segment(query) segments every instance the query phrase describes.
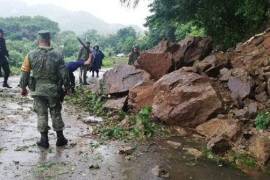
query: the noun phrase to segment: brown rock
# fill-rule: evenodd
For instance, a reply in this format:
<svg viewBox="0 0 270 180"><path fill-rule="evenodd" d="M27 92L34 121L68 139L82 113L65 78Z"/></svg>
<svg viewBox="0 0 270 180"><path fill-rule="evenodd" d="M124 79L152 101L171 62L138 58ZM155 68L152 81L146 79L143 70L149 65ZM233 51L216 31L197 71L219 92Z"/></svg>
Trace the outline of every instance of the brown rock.
<svg viewBox="0 0 270 180"><path fill-rule="evenodd" d="M116 99L112 99L106 100L108 101L104 104L104 108L112 110L124 110L124 109L127 104L127 96L124 96L126 97Z"/></svg>
<svg viewBox="0 0 270 180"><path fill-rule="evenodd" d="M263 103L263 102L267 102L268 98L267 94L264 90L264 92L262 92L259 94L255 95L256 100Z"/></svg>
<svg viewBox="0 0 270 180"><path fill-rule="evenodd" d="M267 133L258 133L252 138L251 139L251 143L249 147L249 152L257 159L260 164L266 164L270 157L270 134L269 132Z"/></svg>
<svg viewBox="0 0 270 180"><path fill-rule="evenodd" d="M225 68L224 68L220 70L220 76L219 80L225 82L229 80L231 76L231 71L229 69Z"/></svg>
<svg viewBox="0 0 270 180"><path fill-rule="evenodd" d="M136 69L134 66L126 65L121 65L119 66L106 72L103 77L103 86L104 90L103 91L107 94L127 94L129 90L130 89L150 79L150 75L146 72L145 71Z"/></svg>
<svg viewBox="0 0 270 180"><path fill-rule="evenodd" d="M223 118L219 119L218 117L196 127L196 131L200 134L204 135L205 136L209 139L214 137L217 136L225 136L229 139L235 139L241 130L241 126L239 122L235 119L229 119Z"/></svg>
<svg viewBox="0 0 270 180"><path fill-rule="evenodd" d="M221 52L222 53L211 54L213 55L208 56L204 59L201 61L200 61L194 65L199 73L205 73L209 76L213 77L217 77L220 73L220 70L225 67L228 66L228 58L226 58L225 54Z"/></svg>
<svg viewBox="0 0 270 180"><path fill-rule="evenodd" d="M202 76L198 74L184 71L180 69L162 77L159 81L154 84L154 91L155 97L153 103L153 113L154 117L168 124L179 125L185 127L193 127L198 125L208 120L210 116L222 107L222 104L219 99L215 91L209 82L208 78Z"/></svg>
<svg viewBox="0 0 270 180"><path fill-rule="evenodd" d="M178 43L179 47L179 48L177 51L173 52L173 58L175 63L176 69L185 66L193 65L194 62L198 60L202 60L204 58L209 55L212 50L212 41L210 38L192 37L187 37L187 38L183 40Z"/></svg>
<svg viewBox="0 0 270 180"><path fill-rule="evenodd" d="M146 82L142 84L133 88L129 91L129 94L128 105L132 111L138 112L140 110L144 107L152 107L153 99L154 99L153 86L153 82Z"/></svg>
<svg viewBox="0 0 270 180"><path fill-rule="evenodd" d="M249 82L245 82L240 79L241 78L232 77L229 79L228 86L231 92L231 96L235 101L239 101L240 99L240 101L247 97L251 92L251 83Z"/></svg>
<svg viewBox="0 0 270 180"><path fill-rule="evenodd" d="M156 79L156 80L160 78L164 75L168 73L172 66L172 58L170 53L145 53L141 54L136 63L137 63L136 67L140 69L142 69L148 72L151 76L151 78Z"/></svg>
<svg viewBox="0 0 270 180"><path fill-rule="evenodd" d="M183 148L184 151L187 151L187 153L193 156L198 159L198 158L202 157L203 153L200 151L194 148Z"/></svg>
<svg viewBox="0 0 270 180"><path fill-rule="evenodd" d="M252 102L254 103L250 103L248 106L248 111L250 116L252 117L256 115L258 111L258 103L256 102Z"/></svg>

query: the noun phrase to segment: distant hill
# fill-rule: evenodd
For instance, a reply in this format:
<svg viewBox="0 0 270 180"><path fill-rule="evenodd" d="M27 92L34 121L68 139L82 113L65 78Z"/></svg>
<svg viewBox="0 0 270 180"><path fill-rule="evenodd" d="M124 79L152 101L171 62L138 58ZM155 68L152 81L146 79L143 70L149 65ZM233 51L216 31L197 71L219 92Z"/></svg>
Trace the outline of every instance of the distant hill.
<svg viewBox="0 0 270 180"><path fill-rule="evenodd" d="M18 0L0 0L0 17L21 16L23 15L28 16L34 16L38 15L46 17L50 19L59 23L59 26L62 31L68 30L72 30L78 34L81 34L86 31L92 29L96 30L102 34L111 34L122 28L127 27L120 24L111 24L104 21L87 12L79 11L76 12L70 11L60 7L52 5L38 5L30 6L23 2ZM137 30L135 31L141 32L142 30L139 26L131 25Z"/></svg>

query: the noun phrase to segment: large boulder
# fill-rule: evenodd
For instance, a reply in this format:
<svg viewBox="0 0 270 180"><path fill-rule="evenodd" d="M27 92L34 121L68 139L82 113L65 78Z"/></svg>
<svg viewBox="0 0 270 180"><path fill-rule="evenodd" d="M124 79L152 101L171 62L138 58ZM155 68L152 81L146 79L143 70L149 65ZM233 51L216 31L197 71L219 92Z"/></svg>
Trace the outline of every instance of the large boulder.
<svg viewBox="0 0 270 180"><path fill-rule="evenodd" d="M115 68L108 71L104 74L103 79L103 90L105 94L113 94L111 95L120 94L128 94L129 89L130 89L150 79L150 75L146 72L142 70L137 69L133 66L127 65L120 65Z"/></svg>
<svg viewBox="0 0 270 180"><path fill-rule="evenodd" d="M223 106L216 93L216 92L211 85L208 78L192 72L188 72L181 69L164 76L158 81L154 85L154 91L155 97L153 103L153 114L155 118L165 122L165 123L174 125L178 125L186 127L194 127L206 121L218 110Z"/></svg>
<svg viewBox="0 0 270 180"><path fill-rule="evenodd" d="M153 103L154 96L153 89L153 82L147 82L145 83L144 83L131 89L129 92L128 106L132 111L137 112L144 107L151 107Z"/></svg>
<svg viewBox="0 0 270 180"><path fill-rule="evenodd" d="M209 139L210 139L217 136L224 136L228 138L229 139L235 139L241 130L241 124L235 119L220 118L216 118L207 122L196 127L196 131L200 134L204 135L205 136Z"/></svg>
<svg viewBox="0 0 270 180"><path fill-rule="evenodd" d="M152 79L158 80L160 78L164 75L168 73L172 66L172 58L170 53L151 53L145 52L147 53L142 53L136 62L136 67L140 69L142 69L146 71L150 74Z"/></svg>

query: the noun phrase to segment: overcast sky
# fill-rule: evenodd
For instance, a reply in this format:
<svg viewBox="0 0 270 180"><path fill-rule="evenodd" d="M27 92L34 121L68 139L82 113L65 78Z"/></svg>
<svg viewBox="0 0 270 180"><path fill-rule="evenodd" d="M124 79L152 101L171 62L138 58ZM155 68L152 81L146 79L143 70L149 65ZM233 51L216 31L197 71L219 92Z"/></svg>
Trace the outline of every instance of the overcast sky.
<svg viewBox="0 0 270 180"><path fill-rule="evenodd" d="M100 18L110 23L118 23L127 25L130 24L134 24L138 25L142 27L145 22L145 18L150 14L149 12L148 5L151 0L142 0L138 7L134 9L132 8L123 7L119 1L120 0L22 0L30 4L53 4L58 6L63 7L69 10L76 11L87 11Z"/></svg>

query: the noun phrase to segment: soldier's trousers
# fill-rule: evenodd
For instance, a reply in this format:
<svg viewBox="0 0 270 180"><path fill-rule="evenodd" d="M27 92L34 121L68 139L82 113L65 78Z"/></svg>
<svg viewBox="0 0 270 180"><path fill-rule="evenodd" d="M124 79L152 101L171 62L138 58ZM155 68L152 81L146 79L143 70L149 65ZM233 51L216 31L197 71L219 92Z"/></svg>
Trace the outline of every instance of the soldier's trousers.
<svg viewBox="0 0 270 180"><path fill-rule="evenodd" d="M53 129L56 131L62 131L64 128L64 123L62 119L61 113L62 105L59 97L51 97L35 96L34 99L34 111L37 113L38 119L37 127L39 132L44 133L42 132L46 132L50 129L48 125L48 115L50 111L50 117L51 115Z"/></svg>

